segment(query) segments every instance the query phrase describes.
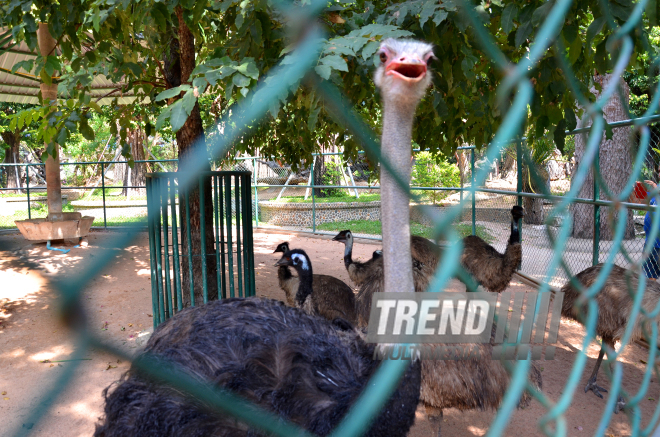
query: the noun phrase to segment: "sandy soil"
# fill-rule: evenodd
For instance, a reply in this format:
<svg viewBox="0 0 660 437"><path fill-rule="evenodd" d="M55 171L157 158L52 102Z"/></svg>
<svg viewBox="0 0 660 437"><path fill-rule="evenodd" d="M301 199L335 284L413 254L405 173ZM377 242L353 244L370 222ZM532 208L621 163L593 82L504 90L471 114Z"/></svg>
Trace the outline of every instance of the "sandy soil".
<svg viewBox="0 0 660 437"><path fill-rule="evenodd" d="M101 350L88 350L83 361L69 362L75 347L72 333L63 328L57 316L57 303L52 280L68 281L99 255L101 248L113 244L119 234L95 232L88 237L88 247L74 248L67 254L47 251L45 244L29 244L18 235L0 235L0 414L1 434L9 435L16 429L29 428L35 436L90 436L102 409L102 391L128 369L128 363ZM114 250L114 260L95 276L83 293L90 327L105 340L131 354L138 351L152 325L148 244L145 232L127 248ZM305 249L313 260L315 272L333 275L349 282L342 261L343 246L327 239L303 237L270 232L254 234L258 295L284 300L284 294L278 287L272 251L277 243L288 239L292 246ZM538 362L542 369L544 393L554 402L561 395L584 334L581 325L563 320L560 330L556 360ZM594 435L606 402L582 390L598 354L599 346L593 343L588 350L587 370L581 379L566 417L568 435ZM445 410L442 436L480 436L485 434L496 412ZM621 357L624 370L624 386L628 393L637 393L649 352L634 344ZM505 435L541 435L537 423L546 410L535 400L529 408L514 412ZM67 387L59 392L53 408L36 424L29 414L61 375L75 365L75 377ZM655 375L641 403L642 425L647 423L660 398L660 386ZM605 436L631 435L627 414L613 416ZM431 432L422 409L418 409L416 423L409 435L414 437L429 436ZM366 258L376 249L373 242L359 242L355 247L356 256ZM530 291L528 287L512 282L510 291ZM450 289L457 291L465 289L460 283L452 282ZM604 387L610 386L602 372L599 380Z"/></svg>

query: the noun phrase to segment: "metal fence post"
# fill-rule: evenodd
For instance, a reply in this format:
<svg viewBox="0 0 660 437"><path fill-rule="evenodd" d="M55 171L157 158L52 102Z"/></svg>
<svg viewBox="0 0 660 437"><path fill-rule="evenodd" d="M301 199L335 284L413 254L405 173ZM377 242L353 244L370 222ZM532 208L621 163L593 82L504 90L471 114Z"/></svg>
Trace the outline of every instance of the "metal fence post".
<svg viewBox="0 0 660 437"><path fill-rule="evenodd" d="M106 209L105 188L105 179L104 162L102 162L101 164L101 168L102 190L103 208L104 228L107 229L107 222Z"/></svg>
<svg viewBox="0 0 660 437"><path fill-rule="evenodd" d="M517 201L517 205L522 207L523 202L523 197L519 194L523 191L522 168L522 144L523 140L521 139L516 142L517 166L517 194L518 192ZM519 241L522 242L522 219L518 219L519 237ZM521 266L517 267L520 271Z"/></svg>
<svg viewBox="0 0 660 437"><path fill-rule="evenodd" d="M598 204L594 204L594 230L593 249L593 253L592 264L596 266L599 262L599 253L600 231L600 207ZM595 203L600 197L599 189L599 185L596 176L596 171L599 171L599 151L597 151L594 156L593 185L593 199Z"/></svg>
<svg viewBox="0 0 660 437"><path fill-rule="evenodd" d="M25 165L26 173L26 185L27 197L27 201L28 219L31 219L31 215L30 194L30 190L29 169L29 165ZM18 166L17 169L16 171L18 171Z"/></svg>
<svg viewBox="0 0 660 437"><path fill-rule="evenodd" d="M314 178L314 173L315 161L313 157L312 161L310 173L310 181L312 196L312 231L316 233L316 227L315 206L315 194L314 189L315 185Z"/></svg>
<svg viewBox="0 0 660 437"><path fill-rule="evenodd" d="M475 150L474 147L471 151L471 186L472 190L471 203L472 218L471 216L472 226L472 235L476 235L476 197L475 176L474 172L475 168Z"/></svg>
<svg viewBox="0 0 660 437"><path fill-rule="evenodd" d="M255 199L254 201L255 221L256 227L260 226L259 225L259 202L257 184L257 176L256 161L256 157L254 157L253 160L253 179Z"/></svg>

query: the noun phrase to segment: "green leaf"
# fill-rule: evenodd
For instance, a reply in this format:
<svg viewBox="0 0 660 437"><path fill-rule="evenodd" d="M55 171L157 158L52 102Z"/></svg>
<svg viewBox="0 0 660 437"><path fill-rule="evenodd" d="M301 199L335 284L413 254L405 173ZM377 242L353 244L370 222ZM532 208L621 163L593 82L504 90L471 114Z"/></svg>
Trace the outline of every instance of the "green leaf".
<svg viewBox="0 0 660 437"><path fill-rule="evenodd" d="M237 73L233 75L232 79L232 83L237 86L240 87L246 87L250 85L250 79L247 77L239 73Z"/></svg>
<svg viewBox="0 0 660 437"><path fill-rule="evenodd" d="M569 52L569 61L571 65L575 64L575 62L579 59L580 55L582 52L583 42L582 44L581 38L577 37L572 41L574 42L570 45Z"/></svg>
<svg viewBox="0 0 660 437"><path fill-rule="evenodd" d="M595 36L601 32L606 21L605 17L600 17L595 19L589 26L587 30L587 35L585 45L590 46Z"/></svg>
<svg viewBox="0 0 660 437"><path fill-rule="evenodd" d="M145 133L147 137L151 136L153 132L154 128L154 126L149 122L148 121L145 125Z"/></svg>
<svg viewBox="0 0 660 437"><path fill-rule="evenodd" d="M325 57L321 59L321 64L326 65L334 69L341 71L348 72L348 67L346 61L341 57L337 55L331 55Z"/></svg>
<svg viewBox="0 0 660 437"><path fill-rule="evenodd" d="M182 91L187 91L191 89L190 85L185 84L177 87L171 88L160 93L156 96L155 101L160 101L174 97L178 96Z"/></svg>
<svg viewBox="0 0 660 437"><path fill-rule="evenodd" d="M515 47L520 48L524 42L525 43L527 39L530 35L532 31L532 22L528 21L520 26L517 30L515 36Z"/></svg>
<svg viewBox="0 0 660 437"><path fill-rule="evenodd" d="M88 104L88 106L95 110L97 113L101 114L103 113L101 107L95 102L90 101Z"/></svg>
<svg viewBox="0 0 660 437"><path fill-rule="evenodd" d="M235 20L235 25L238 31L239 30L240 30L243 25L244 21L244 17L242 13L238 13Z"/></svg>
<svg viewBox="0 0 660 437"><path fill-rule="evenodd" d="M94 140L95 136L94 130L86 123L80 123L79 130L85 139L92 141Z"/></svg>
<svg viewBox="0 0 660 437"><path fill-rule="evenodd" d="M253 79L257 80L259 77L259 72L255 64L253 59L247 58L243 61L248 61L235 68L235 70Z"/></svg>
<svg viewBox="0 0 660 437"><path fill-rule="evenodd" d="M445 10L440 9L436 12L434 16L433 21L436 25L437 26L441 24L448 16L448 12Z"/></svg>
<svg viewBox="0 0 660 437"><path fill-rule="evenodd" d="M62 128L57 136L56 141L58 144L63 145L65 144L68 137L68 132L66 128Z"/></svg>
<svg viewBox="0 0 660 437"><path fill-rule="evenodd" d="M517 17L518 13L518 7L513 3L509 3L504 9L501 16L501 26L503 31L507 36L513 28L514 21Z"/></svg>
<svg viewBox="0 0 660 437"><path fill-rule="evenodd" d="M575 130L577 126L577 118L572 108L568 106L567 105L564 109L564 118L566 122L566 129L570 131Z"/></svg>
<svg viewBox="0 0 660 437"><path fill-rule="evenodd" d="M607 140L611 140L613 136L613 130L612 126L608 123L606 123L605 126L605 139Z"/></svg>
<svg viewBox="0 0 660 437"><path fill-rule="evenodd" d="M569 25L564 26L563 30L563 34L566 40L569 44L574 42L574 41L578 34L578 29L579 31L578 25L574 22Z"/></svg>
<svg viewBox="0 0 660 437"><path fill-rule="evenodd" d="M179 100L171 106L170 123L172 127L172 131L175 133L183 127L188 117L189 113L186 113L182 100Z"/></svg>
<svg viewBox="0 0 660 437"><path fill-rule="evenodd" d="M172 107L170 106L163 110L157 119L155 127L157 131L161 129L166 120L169 119L170 115L171 115ZM111 128L115 126L111 125Z"/></svg>
<svg viewBox="0 0 660 437"><path fill-rule="evenodd" d="M319 65L315 67L315 69L316 73L322 78L326 80L330 79L331 71L332 71L330 67L326 65Z"/></svg>
<svg viewBox="0 0 660 437"><path fill-rule="evenodd" d="M362 55L363 59L367 60L373 56L376 52L380 46L380 43L376 41L370 41L362 50Z"/></svg>
<svg viewBox="0 0 660 437"><path fill-rule="evenodd" d="M33 33L37 31L37 27L35 19L32 15L32 14L28 12L23 17L23 21L25 25L26 30L31 33Z"/></svg>
<svg viewBox="0 0 660 437"><path fill-rule="evenodd" d="M554 3L549 1L536 8L532 16L532 25L537 26L545 20L548 15Z"/></svg>
<svg viewBox="0 0 660 437"><path fill-rule="evenodd" d="M76 58L71 64L71 66L72 70L76 73L80 70L82 59L83 58Z"/></svg>
<svg viewBox="0 0 660 437"><path fill-rule="evenodd" d="M96 59L97 59L95 54L93 51L89 51L87 52L86 52L84 57L88 59L88 61L92 64L96 63Z"/></svg>
<svg viewBox="0 0 660 437"><path fill-rule="evenodd" d="M188 90L184 95L182 99L182 104L187 115L190 115L197 101L197 99L194 94L193 90Z"/></svg>
<svg viewBox="0 0 660 437"><path fill-rule="evenodd" d="M21 68L25 71L29 73L30 73L33 67L33 61L31 60L25 60L17 63L13 65L11 70L13 74L14 73L15 73Z"/></svg>
<svg viewBox="0 0 660 437"><path fill-rule="evenodd" d="M431 0L425 3L421 10L419 22L420 26L423 26L433 14L439 5L437 1Z"/></svg>
<svg viewBox="0 0 660 437"><path fill-rule="evenodd" d="M42 80L46 85L50 85L52 84L52 80L51 75L48 74L45 69L42 69L40 73L40 76Z"/></svg>

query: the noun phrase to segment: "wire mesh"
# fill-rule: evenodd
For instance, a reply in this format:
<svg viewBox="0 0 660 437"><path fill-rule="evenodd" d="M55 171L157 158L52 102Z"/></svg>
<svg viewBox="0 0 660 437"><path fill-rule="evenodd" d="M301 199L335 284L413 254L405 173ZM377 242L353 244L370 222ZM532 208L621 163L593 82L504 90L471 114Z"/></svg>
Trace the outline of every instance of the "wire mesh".
<svg viewBox="0 0 660 437"><path fill-rule="evenodd" d="M580 252L595 241L600 258L608 263L592 286L582 292L590 311L584 323L587 331L561 396L555 403L542 393L532 390L533 395L548 411L538 422L545 435L567 435L565 413L571 402L586 363L585 351L595 336L597 306L594 296L602 287L614 261L621 255L637 270L653 247L648 243L638 259L634 253L643 243L629 238L629 223L627 209L650 210L644 205L627 204L638 180L647 175L643 170L650 148L651 129L642 119L632 123L640 138L631 172L619 190L609 189L598 164L598 152L605 126L602 108L617 89L614 82L605 87L595 102L584 105L590 125L579 164L571 173L571 188L560 197L553 197L544 180L531 165L530 175L536 180L540 198L552 199L549 203L541 201L542 220L538 232L545 232L548 244L547 260L540 272L544 280L540 290L544 293L561 265L567 275L581 268L579 264L568 265L570 257L563 257L574 245L569 238L578 220L592 216L595 224L594 239L576 243L576 252ZM462 219L466 203L476 197L492 169L489 164L495 161L522 131L533 90L527 78L561 27L570 4L569 0L558 0L552 6L537 34L528 56L515 65L510 63L475 14L468 10L463 17L473 25L476 38L503 74L504 80L497 91L503 103L506 96L513 95L502 124L480 159L486 164L475 168L461 202L440 216L428 213L429 208L420 209L427 215L433 237L459 242L457 232L450 224ZM326 5L315 2L306 12L311 24L306 30L305 37L291 54L288 63L273 69L257 88L250 104L238 104L222 137L214 139L210 146L212 156L224 156L250 123L264 116L272 103L286 90L299 85L300 80L316 61L323 40L320 32L310 19ZM253 408L247 409L228 393L204 386L174 369L160 369L145 362L141 370L183 391L196 396L207 405L238 417L256 428L278 435L305 434L294 426L274 420L271 414ZM386 400L407 365L401 361L387 361L381 366L368 387L334 434L344 436L359 435ZM603 435L611 417L617 394L623 393L628 402L627 408L633 435L650 435L660 415L659 410L642 425L639 403L647 389L654 366L657 343L657 326L653 322L646 338L651 347L640 392L632 396L622 392L622 366L615 360L620 351L607 358L614 363L610 378L611 390L606 409L600 420L598 434ZM82 289L113 256L110 250L92 261L86 271L59 284L63 315L79 335L74 357L79 357L90 347L101 348L121 356L121 352L97 338L86 326L83 317L75 317L81 310L79 303ZM313 78L310 82L323 97L330 113L352 133L375 160L391 172L392 167L381 155L373 134L339 96L339 91L331 84ZM645 2L639 2L626 23L618 27L605 7L603 11L615 33L611 39L615 61L614 76L620 77L632 54L632 31L640 22ZM532 389L526 381L529 362L523 359L516 365L503 403L486 435L503 435L506 424L523 389ZM599 201L582 217L569 211L588 180L590 170L595 174L593 186L614 202ZM461 244L447 247L431 285L433 291L442 290L457 268ZM76 368L73 364L60 375L27 420L35 422L55 401L58 395L71 380ZM180 170L179 189L187 189L196 182L196 174L206 163L206 151L198 148ZM312 165L310 171L312 203L328 194L327 190L346 190L340 186L316 187L316 176ZM578 101L587 102L569 66L562 64L561 68ZM660 312L660 307L649 313L639 308L643 293L629 290L636 297L632 316L639 312L644 320L650 320ZM499 207L513 204L516 193L490 199L497 208L483 208L492 216ZM275 174L262 176L254 159L252 167L258 180L272 177L280 183L291 172L270 170ZM659 236L660 220L655 214L646 240L655 241ZM608 239L598 240L599 218L610 225ZM118 248L127 245L136 233L130 231L116 241ZM428 195L420 196L414 188L409 194L418 204ZM660 94L656 93L648 113L656 112ZM630 327L621 342L621 350L625 349L630 338ZM527 225L523 230L523 239L534 235ZM335 176L327 170L319 172L318 178ZM617 211L619 216L607 215L607 207ZM18 430L15 435L26 435L28 430ZM409 185L397 179L404 191ZM658 194L658 189L651 189L651 198ZM646 285L642 275L640 290Z"/></svg>

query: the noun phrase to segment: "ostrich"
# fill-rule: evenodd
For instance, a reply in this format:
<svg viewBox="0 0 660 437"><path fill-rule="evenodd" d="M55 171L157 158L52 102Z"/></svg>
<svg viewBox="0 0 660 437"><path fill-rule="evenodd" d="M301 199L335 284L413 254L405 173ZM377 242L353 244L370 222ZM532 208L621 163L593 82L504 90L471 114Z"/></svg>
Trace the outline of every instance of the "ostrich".
<svg viewBox="0 0 660 437"><path fill-rule="evenodd" d="M374 345L366 344L357 331L340 329L346 322L336 324L285 305L279 301L262 298L231 298L185 309L160 325L148 341L145 352L153 358L174 364L203 383L228 390L318 435L328 435L339 423L365 388L380 363L373 360ZM134 364L110 393L112 385L104 390L105 403L104 417L96 428L95 437L157 436L168 437L188 436L243 437L264 435L231 417L211 410L180 391L160 384L141 372ZM414 421L419 397L420 361L416 362L409 367L392 396L365 434L369 436L405 436Z"/></svg>
<svg viewBox="0 0 660 437"><path fill-rule="evenodd" d="M313 288L318 295L326 295L337 294L336 299L349 300L354 300L354 293L352 288L339 279L328 275L313 274ZM278 265L278 280L280 288L285 292L287 303L291 306L296 306L295 298L299 285L299 279L292 274L288 266L284 265ZM278 245L273 253L280 253L284 254L290 250L288 242L283 242ZM348 319L353 324L354 320Z"/></svg>
<svg viewBox="0 0 660 437"><path fill-rule="evenodd" d="M352 324L356 324L355 301L353 290L342 281L333 277L324 275L313 275L312 264L307 254L302 249L295 249L287 252L275 265L286 269L290 266L294 267L298 274L298 285L295 296L295 305L307 313L319 315L331 321L337 318L342 318Z"/></svg>
<svg viewBox="0 0 660 437"><path fill-rule="evenodd" d="M522 207L514 206L511 211L511 233L504 254L500 253L481 238L473 235L463 238L464 249L461 258L461 264L476 280L480 284L489 291L498 293L504 291L510 282L514 272L520 264L522 257L518 220L524 216Z"/></svg>
<svg viewBox="0 0 660 437"><path fill-rule="evenodd" d="M595 296L598 306L598 316L595 333L601 336L603 345L600 352L592 373L585 388L585 393L590 390L598 397L603 398L601 392L607 392L607 390L597 385L596 380L598 371L606 350L605 345L614 350L615 342L621 339L624 335L633 305L633 299L628 292L629 286L632 291L637 290L639 279L637 275L617 265L613 265L610 274L601 290ZM572 319L582 324L586 319L585 308L580 300L580 292L569 281L560 290L565 294L562 306L562 316ZM644 310L651 312L656 308L660 299L660 284L655 281L648 281L641 305ZM574 278L585 288L592 286L603 267L603 263L588 268L577 274ZM642 338L642 327L641 313L634 322L634 326L630 340L635 341ZM625 400L620 395L614 408L616 414L625 407Z"/></svg>
<svg viewBox="0 0 660 437"><path fill-rule="evenodd" d="M382 62L375 73L374 82L380 91L383 102L383 121L381 147L383 153L390 161L405 183L410 181L412 125L416 107L430 82L430 77L427 73L427 62L433 57L432 46L424 43L388 39L382 42L378 53ZM485 353L479 361L464 360L460 361L426 360L422 361L422 382L420 400L424 403L431 422L439 429L438 412L445 408L456 407L460 409L479 408L496 408L499 404L510 379L499 361L492 361L490 353ZM409 200L406 194L398 187L390 174L381 165L381 210L383 239L384 285L379 291L396 291L411 292L415 290L412 263L399 261L414 258L421 262L421 268L431 273L430 278L438 264L439 250L426 239L418 246L411 242L409 223ZM370 292L363 286L358 295L358 320L364 321L360 316L360 308L364 312L367 300L371 303ZM541 374L533 363L530 378L540 390L541 384ZM524 394L518 406L524 406L529 401ZM487 352L491 349L490 344L480 346ZM369 279L364 284L376 284L380 282Z"/></svg>
<svg viewBox="0 0 660 437"><path fill-rule="evenodd" d="M351 230L345 230L338 233L332 240L345 244L344 260L345 266L352 282L359 286L363 285L366 279L372 277L376 271L383 271L382 251L379 251L378 257L374 254L371 259L363 263L352 260L352 255L354 238ZM426 285L437 267L440 251L439 247L425 238L416 236L411 236L411 249L413 264L413 269L417 269L417 272L413 271L414 280L416 291L425 291L426 287L422 284L418 284L418 276L421 274Z"/></svg>

